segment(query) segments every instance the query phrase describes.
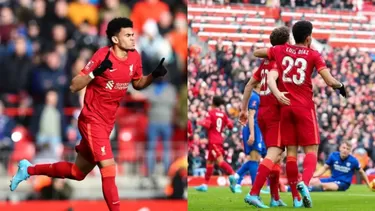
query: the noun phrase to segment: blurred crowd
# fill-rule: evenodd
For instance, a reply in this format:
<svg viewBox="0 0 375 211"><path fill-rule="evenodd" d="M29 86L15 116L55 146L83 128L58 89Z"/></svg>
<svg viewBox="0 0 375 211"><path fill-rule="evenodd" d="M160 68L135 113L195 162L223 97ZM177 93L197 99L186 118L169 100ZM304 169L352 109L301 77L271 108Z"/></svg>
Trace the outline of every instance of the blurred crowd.
<svg viewBox="0 0 375 211"><path fill-rule="evenodd" d="M186 18L187 2L183 0L144 0L140 1L110 0L58 0L54 1L40 0L1 0L0 5L0 155L0 176L4 173L2 169L7 169L10 157L14 160L14 152L18 150L16 144L20 139L18 134L13 131L21 125L30 133L30 138L38 151L32 158L34 162L54 162L62 159L65 148L72 149L80 140L80 136L77 126L77 120L84 96L84 90L78 93L70 93L69 88L71 79L80 72L97 49L108 44L106 33L107 22L116 17L129 17L133 22L137 43L136 47L142 58L144 74L149 74L157 65L162 57L165 57L165 65L170 70L165 79L157 81L143 92L137 92L131 89L125 99L136 100L145 100L150 106L146 115L150 122L160 121L169 128L168 134L156 131L142 141L150 140L140 153L145 154L144 150L155 151L157 138L162 137L165 150L169 153L171 137L175 128L186 128L186 110L176 112L176 108L185 108L180 106L184 101L179 99L186 98L186 84L182 81L186 80L187 34L187 23ZM165 172L172 161L170 156L164 158ZM149 165L152 169L155 154L149 152ZM168 109L161 115L156 114L163 108ZM162 97L149 99L153 93ZM171 100L163 101L166 97Z"/></svg>
<svg viewBox="0 0 375 211"><path fill-rule="evenodd" d="M375 157L375 53L362 52L355 48L344 47L339 49L335 49L331 52L323 51L322 54L333 76L345 84L349 95L347 99L340 98L334 90L326 86L322 78L318 74L313 75L314 93L314 98L320 129L321 144L319 151L319 161L323 162L331 152L336 151L341 140L350 140L353 144L355 156L360 159L362 167L366 169L374 167ZM243 163L245 156L243 149L241 137L241 126L237 120L239 114L243 91L248 80L257 69L261 61L252 55L253 49L245 49L235 46L223 46L219 40L215 50L202 57L199 53L199 46L193 46L189 47L188 70L189 74L188 81L189 88L188 93L188 117L192 122L194 130L193 134L190 138L189 165L189 175L201 175L205 170L205 160L207 156L206 145L207 147L206 130L195 124L203 118L209 109L213 95L223 96L227 104L221 108L226 111L236 126L231 131L227 130L224 135L225 139L225 160L231 164L235 170ZM298 160L303 161L302 154Z"/></svg>

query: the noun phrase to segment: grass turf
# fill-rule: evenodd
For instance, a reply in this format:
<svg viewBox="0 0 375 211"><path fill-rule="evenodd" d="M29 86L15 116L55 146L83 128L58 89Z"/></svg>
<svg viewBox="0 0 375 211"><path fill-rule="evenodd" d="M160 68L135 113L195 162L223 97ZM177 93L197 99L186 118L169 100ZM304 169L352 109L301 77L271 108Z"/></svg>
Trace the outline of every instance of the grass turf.
<svg viewBox="0 0 375 211"><path fill-rule="evenodd" d="M365 185L353 185L345 192L315 192L311 193L313 201L313 208L307 210L332 211L375 211L375 192L371 192ZM244 202L244 197L248 192L249 188L243 185L242 189L243 193L239 194L234 194L230 192L229 187L209 187L208 192L198 192L193 187L189 187L188 192L188 211L230 211L253 210L261 210L252 206L251 206ZM280 196L283 201L289 206L287 207L271 208L267 210L294 210L298 208L293 208L291 193L281 193ZM261 194L262 199L266 205L269 205L270 199L269 194ZM305 209L304 207L299 209Z"/></svg>

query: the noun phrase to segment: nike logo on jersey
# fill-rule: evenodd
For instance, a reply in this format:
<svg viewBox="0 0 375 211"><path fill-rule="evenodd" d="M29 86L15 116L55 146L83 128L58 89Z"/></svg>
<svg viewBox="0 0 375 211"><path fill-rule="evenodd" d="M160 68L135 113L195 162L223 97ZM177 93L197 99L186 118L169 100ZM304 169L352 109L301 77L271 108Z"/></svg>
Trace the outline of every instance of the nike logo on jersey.
<svg viewBox="0 0 375 211"><path fill-rule="evenodd" d="M117 68L113 68L115 69L109 69L110 72L113 72L117 70Z"/></svg>

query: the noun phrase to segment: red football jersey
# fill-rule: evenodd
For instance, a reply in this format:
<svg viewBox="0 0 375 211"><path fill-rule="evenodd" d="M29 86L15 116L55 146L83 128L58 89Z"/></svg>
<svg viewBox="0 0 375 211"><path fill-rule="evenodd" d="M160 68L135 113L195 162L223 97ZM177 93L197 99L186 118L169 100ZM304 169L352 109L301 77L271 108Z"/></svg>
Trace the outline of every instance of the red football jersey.
<svg viewBox="0 0 375 211"><path fill-rule="evenodd" d="M140 56L137 51L128 52L128 57L125 59L121 59L116 56L112 50L110 51L109 59L112 63L112 69L108 69L101 75L96 77L87 85L84 100L84 105L79 118L83 118L87 122L92 122L110 124L114 124L116 111L119 106L120 102L125 95L129 84L133 80L138 79L142 77L142 64ZM81 72L80 74L86 75L93 71L104 59L110 48L108 47L103 47L98 50Z"/></svg>
<svg viewBox="0 0 375 211"><path fill-rule="evenodd" d="M234 128L233 127L233 124L229 119L225 113L220 110L221 109L215 108L217 109L213 109L208 112L208 116L203 121L198 124L200 124L206 128L208 132L208 139L210 144L222 144L223 142L223 138L221 134L225 128L226 126L230 129Z"/></svg>
<svg viewBox="0 0 375 211"><path fill-rule="evenodd" d="M278 105L278 102L276 98L268 87L267 82L267 76L269 72L273 69L277 70L277 66L275 61L271 61L267 59L264 59L258 69L253 75L254 79L261 82L260 95L260 107L265 106Z"/></svg>
<svg viewBox="0 0 375 211"><path fill-rule="evenodd" d="M311 78L315 67L318 72L327 67L326 66L325 62L320 53L312 49L305 47L286 44L272 47L268 50L268 59L276 61L278 67L279 77L278 82L279 80L278 87L281 92L286 92L290 93L286 95L291 101L291 106L297 106L314 107L312 86L312 82Z"/></svg>

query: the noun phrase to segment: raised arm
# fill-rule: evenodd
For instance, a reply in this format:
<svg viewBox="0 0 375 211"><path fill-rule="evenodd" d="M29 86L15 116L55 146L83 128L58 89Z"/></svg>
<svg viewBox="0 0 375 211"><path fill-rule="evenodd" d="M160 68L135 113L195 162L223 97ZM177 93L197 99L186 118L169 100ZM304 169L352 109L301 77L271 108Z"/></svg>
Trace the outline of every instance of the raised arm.
<svg viewBox="0 0 375 211"><path fill-rule="evenodd" d="M167 72L167 70L164 66L163 63L165 59L163 57L159 64L152 73L146 76L143 76L142 73L142 66L141 61L140 59L137 65L136 75L133 77L132 84L133 88L137 90L141 90L149 86L153 81L156 78L165 76Z"/></svg>

